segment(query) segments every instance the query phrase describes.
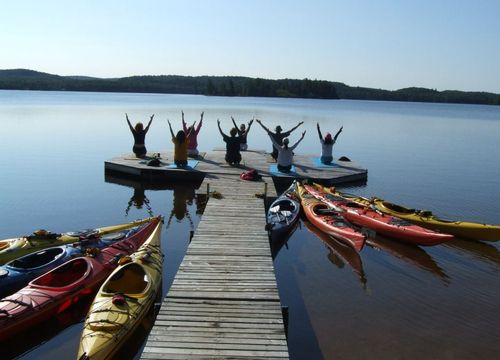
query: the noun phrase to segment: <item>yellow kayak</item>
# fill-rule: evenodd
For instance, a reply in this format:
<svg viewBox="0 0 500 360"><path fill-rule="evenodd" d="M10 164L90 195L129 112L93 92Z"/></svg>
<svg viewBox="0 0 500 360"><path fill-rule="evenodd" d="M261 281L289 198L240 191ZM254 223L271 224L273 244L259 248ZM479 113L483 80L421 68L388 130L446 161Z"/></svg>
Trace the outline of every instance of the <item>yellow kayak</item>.
<svg viewBox="0 0 500 360"><path fill-rule="evenodd" d="M138 251L128 257L121 260L122 265L116 268L99 290L92 304L84 324L77 359L111 359L139 325L150 309L154 302L161 283L163 260L163 256L160 249L161 221L158 226Z"/></svg>
<svg viewBox="0 0 500 360"><path fill-rule="evenodd" d="M14 259L28 254L37 251L50 247L63 245L73 243L79 240L81 235L85 235L91 233L102 235L118 232L132 228L136 226L150 222L154 218L145 218L147 219L137 220L132 222L98 228L81 232L57 234L49 232L45 230L40 230L36 231L31 235L12 239L0 240L0 265Z"/></svg>
<svg viewBox="0 0 500 360"><path fill-rule="evenodd" d="M412 209L386 201L376 197L369 199L354 195L341 193L332 188L325 187L315 184L317 188L328 193L333 196L338 196L365 206L375 206L379 211L411 222L430 229L435 230L454 235L457 237L476 240L480 240L495 241L500 240L500 225L485 224L467 221L449 220L441 219L433 215L431 211Z"/></svg>

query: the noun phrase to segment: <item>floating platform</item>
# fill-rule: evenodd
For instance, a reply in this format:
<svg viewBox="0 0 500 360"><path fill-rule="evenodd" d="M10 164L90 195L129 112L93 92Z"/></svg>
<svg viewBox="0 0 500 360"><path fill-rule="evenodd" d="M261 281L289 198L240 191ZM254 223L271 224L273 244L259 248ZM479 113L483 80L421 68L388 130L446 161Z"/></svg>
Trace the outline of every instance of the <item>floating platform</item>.
<svg viewBox="0 0 500 360"><path fill-rule="evenodd" d="M186 168L177 168L173 163L173 151L157 153L153 154L160 154L160 166L153 166L147 165L152 158L140 159L136 158L134 154L127 154L105 161L105 171L107 176L128 176L144 181L163 181L167 180L174 181L179 180L186 181L201 182L207 174L232 175L238 175L249 169L255 169L263 176L272 177L275 182L290 182L295 179L303 180L307 179L327 185L333 185L350 182L367 182L367 170L353 162L336 160L330 165L324 165L319 162L319 156L295 154L294 159L294 165L291 171L287 173L279 172L275 161L264 150L251 150L242 152L242 160L240 166L230 166L225 161L225 149L215 149L211 151L202 153L199 158L190 158Z"/></svg>

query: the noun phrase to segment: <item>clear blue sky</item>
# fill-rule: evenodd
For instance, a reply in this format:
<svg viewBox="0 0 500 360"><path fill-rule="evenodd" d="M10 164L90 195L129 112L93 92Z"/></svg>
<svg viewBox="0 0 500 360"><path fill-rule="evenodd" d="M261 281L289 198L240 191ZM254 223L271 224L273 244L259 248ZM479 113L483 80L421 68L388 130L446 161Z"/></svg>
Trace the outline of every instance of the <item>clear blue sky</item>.
<svg viewBox="0 0 500 360"><path fill-rule="evenodd" d="M18 0L2 2L0 17L0 69L25 68L62 75L82 75L104 77L169 74L190 75L236 75L274 79L287 78L305 78L344 82L349 85L389 89L417 86L429 88L500 92L500 0L467 1L463 0L303 0L87 0Z"/></svg>

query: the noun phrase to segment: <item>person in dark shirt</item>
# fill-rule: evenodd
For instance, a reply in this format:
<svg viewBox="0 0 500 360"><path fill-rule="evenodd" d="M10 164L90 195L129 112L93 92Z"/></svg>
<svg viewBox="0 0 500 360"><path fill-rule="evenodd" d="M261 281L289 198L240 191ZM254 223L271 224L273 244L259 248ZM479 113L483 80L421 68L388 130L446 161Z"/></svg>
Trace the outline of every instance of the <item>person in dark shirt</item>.
<svg viewBox="0 0 500 360"><path fill-rule="evenodd" d="M233 128L229 131L231 136L227 136L222 130L220 126L220 121L218 118L217 122L219 130L223 138L224 142L226 142L226 153L225 158L226 162L230 165L239 165L241 161L241 155L240 151L241 137L237 136L238 132L237 128Z"/></svg>
<svg viewBox="0 0 500 360"><path fill-rule="evenodd" d="M145 136L148 131L153 119L154 115L155 114L151 115L150 120L146 128L143 128L143 124L139 121L133 128L130 122L127 113L126 115L126 119L134 138L134 142L133 151L137 158L144 158L147 152L145 145Z"/></svg>
<svg viewBox="0 0 500 360"><path fill-rule="evenodd" d="M296 126L289 130L285 132L282 132L282 129L280 125L276 126L274 134L273 132L272 132L265 126L262 123L259 119L256 119L257 123L262 127L275 142L281 146L283 145L283 139L287 137L296 129L301 125L303 124L303 122L299 122ZM271 154L274 160L277 160L279 151L277 147L276 147L273 142L273 150Z"/></svg>
<svg viewBox="0 0 500 360"><path fill-rule="evenodd" d="M241 139L240 148L241 151L245 151L248 149L247 140L247 136L250 130L252 124L254 120L252 118L252 120L248 122L248 127L243 123L238 127L233 117L231 117L234 126L237 130L238 134L239 135Z"/></svg>

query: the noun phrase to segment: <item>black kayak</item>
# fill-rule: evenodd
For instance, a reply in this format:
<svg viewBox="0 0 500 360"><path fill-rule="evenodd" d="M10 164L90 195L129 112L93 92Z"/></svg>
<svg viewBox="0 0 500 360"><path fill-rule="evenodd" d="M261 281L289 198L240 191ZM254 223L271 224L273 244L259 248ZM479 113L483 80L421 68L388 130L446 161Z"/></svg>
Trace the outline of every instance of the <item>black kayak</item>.
<svg viewBox="0 0 500 360"><path fill-rule="evenodd" d="M298 219L300 214L300 205L295 196L295 182L293 182L291 186L280 195L270 206L267 213L267 227L271 241L274 241L287 235L292 230Z"/></svg>

